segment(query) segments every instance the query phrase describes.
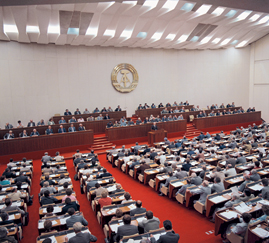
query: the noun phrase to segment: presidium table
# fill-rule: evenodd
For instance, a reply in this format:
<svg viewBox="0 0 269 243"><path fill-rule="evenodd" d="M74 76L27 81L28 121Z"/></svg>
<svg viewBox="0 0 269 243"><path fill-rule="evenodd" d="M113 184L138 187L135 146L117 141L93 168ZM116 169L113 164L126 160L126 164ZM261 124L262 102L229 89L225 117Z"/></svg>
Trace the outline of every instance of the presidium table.
<svg viewBox="0 0 269 243"><path fill-rule="evenodd" d="M5 155L30 152L35 151L45 150L59 148L75 146L84 145L93 145L93 130L87 130L85 131L81 131L65 133L57 133L50 135L43 135L35 137L16 138L12 139L4 140L0 140L0 154Z"/></svg>
<svg viewBox="0 0 269 243"><path fill-rule="evenodd" d="M214 116L212 117L210 116L202 118L194 118L193 123L197 129L205 129L205 132L207 128L223 126L236 124L254 122L260 122L261 120L261 111L256 111L258 112L251 112L245 113L235 114L220 116Z"/></svg>
<svg viewBox="0 0 269 243"><path fill-rule="evenodd" d="M153 123L146 123L148 124L134 125L133 126L115 127L106 129L106 134L108 138L109 141L115 141L119 140L136 138L143 137L148 137L148 132L150 132ZM175 133L178 135L182 135L185 133L187 124L187 120L179 120L175 121L161 122L157 123L158 130L164 129L168 133Z"/></svg>

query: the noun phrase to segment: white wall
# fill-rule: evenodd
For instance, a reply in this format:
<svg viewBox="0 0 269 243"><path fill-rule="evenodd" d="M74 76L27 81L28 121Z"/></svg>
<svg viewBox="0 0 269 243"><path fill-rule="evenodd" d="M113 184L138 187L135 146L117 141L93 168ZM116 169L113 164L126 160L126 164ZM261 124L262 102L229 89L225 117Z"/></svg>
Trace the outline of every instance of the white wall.
<svg viewBox="0 0 269 243"><path fill-rule="evenodd" d="M78 107L83 111L86 107L92 111L97 105L99 108L111 106L114 108L119 104L128 111L128 116L132 115L139 103L163 103L188 100L192 104L199 104L201 108L214 103L219 104L223 102L226 104L233 101L238 105L248 106L249 96L249 72L250 48L197 51L152 49L114 48L45 45L29 44L22 44L14 42L0 42L0 80L1 88L0 103L0 126L4 127L4 123L9 122L15 125L20 118L25 125L31 118L37 121L43 118L47 120L56 113L63 113L67 107L73 112ZM111 71L119 63L131 63L139 73L139 84L135 90L127 94L117 92L111 84Z"/></svg>
<svg viewBox="0 0 269 243"><path fill-rule="evenodd" d="M249 84L250 89L249 102L250 106L256 107L256 110L262 110L262 118L268 122L269 120L269 62L269 35L268 35L256 42L251 45L250 71L250 86Z"/></svg>

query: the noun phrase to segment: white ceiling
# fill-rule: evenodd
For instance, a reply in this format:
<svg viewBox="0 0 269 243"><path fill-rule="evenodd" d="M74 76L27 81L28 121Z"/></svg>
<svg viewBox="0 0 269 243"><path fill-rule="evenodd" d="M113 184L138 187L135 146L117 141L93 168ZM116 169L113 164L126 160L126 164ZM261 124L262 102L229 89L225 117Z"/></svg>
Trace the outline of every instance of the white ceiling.
<svg viewBox="0 0 269 243"><path fill-rule="evenodd" d="M215 49L233 47L243 47L259 39L269 33L269 10L268 1L252 0L253 4L259 2L268 4L264 6L257 4L254 8L247 4L248 0L243 0L247 3L241 9L235 8L231 4L213 5L217 3L221 4L221 0L196 0L192 1L158 0L119 1L113 2L98 1L86 3L82 0L83 3L33 5L5 6L0 7L0 40L44 44L53 43L57 45L67 45L105 46L124 47L194 49ZM226 16L232 9L235 13L233 17ZM32 4L30 0L21 1L20 4ZM182 10L187 6L192 6L191 10ZM147 37L139 37L142 31ZM12 0L10 5L14 5L16 0ZM4 0L1 5L7 5ZM261 9L265 11L256 12ZM222 11L217 14L218 9Z"/></svg>

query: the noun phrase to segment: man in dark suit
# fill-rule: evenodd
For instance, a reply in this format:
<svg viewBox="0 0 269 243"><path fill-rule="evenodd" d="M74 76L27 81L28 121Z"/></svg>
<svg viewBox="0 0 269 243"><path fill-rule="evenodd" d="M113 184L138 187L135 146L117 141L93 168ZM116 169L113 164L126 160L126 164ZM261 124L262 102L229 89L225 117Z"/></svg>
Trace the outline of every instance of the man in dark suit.
<svg viewBox="0 0 269 243"><path fill-rule="evenodd" d="M24 182L28 183L30 186L30 181L27 176L22 175L24 174L24 172L20 172L19 177L18 176L15 180L15 184L16 183L19 181L23 183Z"/></svg>
<svg viewBox="0 0 269 243"><path fill-rule="evenodd" d="M78 107L74 113L74 115L80 115L81 113Z"/></svg>
<svg viewBox="0 0 269 243"><path fill-rule="evenodd" d="M78 211L79 209L79 205L75 202L77 201L73 201L73 203L69 197L68 196L65 200L65 204L67 204L62 208L62 212L63 214L67 213L69 208L74 208L75 211Z"/></svg>
<svg viewBox="0 0 269 243"><path fill-rule="evenodd" d="M145 170L150 168L149 164L146 164L145 160L142 160L141 164L137 169L137 173L144 175L144 172Z"/></svg>
<svg viewBox="0 0 269 243"><path fill-rule="evenodd" d="M93 235L88 232L84 233L81 232L83 226L82 225L80 222L77 222L73 225L74 231L76 235L68 240L68 239L67 235L65 238L65 242L68 243L76 243L85 242L89 243L91 242L95 242L97 241L97 237Z"/></svg>
<svg viewBox="0 0 269 243"><path fill-rule="evenodd" d="M61 124L59 130L58 128L58 133L65 133L66 131L66 130Z"/></svg>
<svg viewBox="0 0 269 243"><path fill-rule="evenodd" d="M88 224L87 220L81 215L75 215L75 211L74 208L69 208L68 211L69 216L70 214L70 219L69 217L66 221L67 228L73 228L73 226L76 222L80 222L82 225L87 226Z"/></svg>
<svg viewBox="0 0 269 243"><path fill-rule="evenodd" d="M137 202L136 200L136 208L131 210L130 212L130 216L133 216L137 214L141 214L146 212L146 208L142 208L142 203L139 199Z"/></svg>
<svg viewBox="0 0 269 243"><path fill-rule="evenodd" d="M36 136L40 136L39 132L35 129L33 129L33 131L30 135L31 137Z"/></svg>
<svg viewBox="0 0 269 243"><path fill-rule="evenodd" d="M167 220L166 219L163 223L164 228L166 232L166 234L160 236L160 237L157 241L157 243L178 243L180 236L174 232L172 228L172 224L171 221ZM156 241L156 240L151 233L150 237L151 243L155 243Z"/></svg>
<svg viewBox="0 0 269 243"><path fill-rule="evenodd" d="M73 115L72 114L67 108L66 111L64 113L65 116L69 115Z"/></svg>
<svg viewBox="0 0 269 243"><path fill-rule="evenodd" d="M96 175L96 178L102 178L112 176L112 174L108 172L107 171L104 167L103 172L104 173L98 173L98 175Z"/></svg>
<svg viewBox="0 0 269 243"><path fill-rule="evenodd" d="M122 110L120 107L120 106L119 104L115 110L115 112L119 111L123 111Z"/></svg>
<svg viewBox="0 0 269 243"><path fill-rule="evenodd" d="M110 119L110 117L107 113L104 117L104 119Z"/></svg>
<svg viewBox="0 0 269 243"><path fill-rule="evenodd" d="M35 122L32 121L34 120L30 120L30 121L27 126L27 127L31 127L35 126Z"/></svg>
<svg viewBox="0 0 269 243"><path fill-rule="evenodd" d="M44 191L44 195L41 199L40 204L41 202L41 206L49 204L57 203L58 201L56 198L52 197L50 197L50 193L49 190L45 190L47 191Z"/></svg>
<svg viewBox="0 0 269 243"><path fill-rule="evenodd" d="M68 129L68 132L75 132L76 130L76 129L72 123Z"/></svg>
<svg viewBox="0 0 269 243"><path fill-rule="evenodd" d="M40 182L40 186L43 187L44 182L47 182L45 181L49 182L49 185L55 185L56 184L53 180L49 179L49 175L45 175L45 180L44 180Z"/></svg>
<svg viewBox="0 0 269 243"><path fill-rule="evenodd" d="M47 135L53 134L53 130L52 130L51 126L48 126L48 127L45 132L46 136Z"/></svg>
<svg viewBox="0 0 269 243"><path fill-rule="evenodd" d="M139 233L138 231L138 227L130 224L131 222L131 216L127 214L126 213L123 217L123 223L125 224L119 227L117 233L115 237L115 241L118 242L122 239L123 236L127 236L132 235Z"/></svg>
<svg viewBox="0 0 269 243"><path fill-rule="evenodd" d="M15 137L13 133L12 134L12 130L10 130L8 134L7 132L4 136L4 139L13 139Z"/></svg>
<svg viewBox="0 0 269 243"><path fill-rule="evenodd" d="M84 131L85 129L85 128L82 124L81 122L79 125L78 131L79 130L80 131Z"/></svg>
<svg viewBox="0 0 269 243"><path fill-rule="evenodd" d="M151 128L151 130L158 130L158 128L156 124L156 122L154 122Z"/></svg>

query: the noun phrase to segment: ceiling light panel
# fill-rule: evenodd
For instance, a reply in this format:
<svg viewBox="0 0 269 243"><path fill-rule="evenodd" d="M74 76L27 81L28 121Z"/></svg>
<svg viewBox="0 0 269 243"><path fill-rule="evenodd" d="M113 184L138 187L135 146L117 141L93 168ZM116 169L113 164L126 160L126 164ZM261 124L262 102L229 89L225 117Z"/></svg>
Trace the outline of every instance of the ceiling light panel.
<svg viewBox="0 0 269 243"><path fill-rule="evenodd" d="M173 8L174 10L178 2L177 0L169 0L167 1L166 2L163 6L162 8L167 9L169 11L173 10Z"/></svg>
<svg viewBox="0 0 269 243"><path fill-rule="evenodd" d="M246 45L247 43L247 41L243 41L236 46L237 47L242 47Z"/></svg>
<svg viewBox="0 0 269 243"><path fill-rule="evenodd" d="M7 33L18 33L18 30L16 25L4 25L4 32Z"/></svg>
<svg viewBox="0 0 269 243"><path fill-rule="evenodd" d="M237 12L236 10L230 10L225 16L230 18L234 16Z"/></svg>
<svg viewBox="0 0 269 243"><path fill-rule="evenodd" d="M121 35L120 37L129 38L132 36L132 32L134 31L130 30L124 30Z"/></svg>
<svg viewBox="0 0 269 243"><path fill-rule="evenodd" d="M115 33L115 30L106 30L104 34L104 36L109 36L114 37Z"/></svg>
<svg viewBox="0 0 269 243"><path fill-rule="evenodd" d="M183 42L187 40L188 36L189 35L182 35L178 40L178 42Z"/></svg>
<svg viewBox="0 0 269 243"><path fill-rule="evenodd" d="M26 26L26 32L29 33L40 33L39 27L37 26Z"/></svg>
<svg viewBox="0 0 269 243"><path fill-rule="evenodd" d="M196 14L197 13L200 15L206 14L208 12L212 5L209 5L203 4L201 7L196 10Z"/></svg>
<svg viewBox="0 0 269 243"><path fill-rule="evenodd" d="M98 28L88 28L86 34L87 35L97 36L98 30Z"/></svg>
<svg viewBox="0 0 269 243"><path fill-rule="evenodd" d="M236 19L236 20L240 21L245 19L250 15L252 11L245 11L239 15Z"/></svg>
<svg viewBox="0 0 269 243"><path fill-rule="evenodd" d="M192 10L194 6L194 4L192 3L185 3L181 8L181 10L188 12Z"/></svg>
<svg viewBox="0 0 269 243"><path fill-rule="evenodd" d="M225 10L225 8L221 7L217 7L212 13L213 15L220 16Z"/></svg>
<svg viewBox="0 0 269 243"><path fill-rule="evenodd" d="M150 38L156 40L160 40L163 34L162 32L158 32L154 33L154 35Z"/></svg>
<svg viewBox="0 0 269 243"><path fill-rule="evenodd" d="M49 25L48 28L48 33L51 34L60 34L60 26L58 25Z"/></svg>
<svg viewBox="0 0 269 243"><path fill-rule="evenodd" d="M225 45L229 43L231 39L232 38L228 38L226 39L223 41L222 41L220 45Z"/></svg>
<svg viewBox="0 0 269 243"><path fill-rule="evenodd" d="M255 21L262 15L256 14L255 14L248 20Z"/></svg>
<svg viewBox="0 0 269 243"><path fill-rule="evenodd" d="M212 42L212 43L217 44L218 44L221 39L219 38L215 38Z"/></svg>
<svg viewBox="0 0 269 243"><path fill-rule="evenodd" d="M164 39L172 40L170 41L174 40L174 39L176 36L176 34L170 34Z"/></svg>
<svg viewBox="0 0 269 243"><path fill-rule="evenodd" d="M269 15L266 16L262 18L262 19L258 21L259 24L263 24L267 22L269 19Z"/></svg>
<svg viewBox="0 0 269 243"><path fill-rule="evenodd" d="M146 38L147 36L147 32L139 32L137 36L139 38Z"/></svg>
<svg viewBox="0 0 269 243"><path fill-rule="evenodd" d="M158 3L158 0L146 0L144 4L142 5L145 6L150 7L150 9L152 9L156 7Z"/></svg>

